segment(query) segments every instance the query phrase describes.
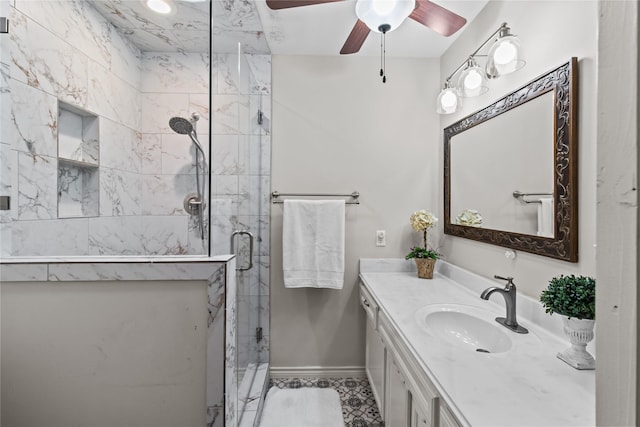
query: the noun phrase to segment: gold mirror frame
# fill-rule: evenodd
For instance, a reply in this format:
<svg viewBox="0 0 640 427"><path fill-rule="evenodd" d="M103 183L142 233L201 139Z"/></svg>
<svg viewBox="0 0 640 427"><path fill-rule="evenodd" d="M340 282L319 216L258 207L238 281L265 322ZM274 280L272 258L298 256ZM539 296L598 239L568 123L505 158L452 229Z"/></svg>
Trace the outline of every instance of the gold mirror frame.
<svg viewBox="0 0 640 427"><path fill-rule="evenodd" d="M444 129L444 234L465 238L571 262L578 262L578 202L577 151L578 63L575 57L568 62L536 79L485 108L466 117ZM553 92L554 100L554 213L554 238L454 224L451 223L451 138L460 133L521 105L548 92Z"/></svg>

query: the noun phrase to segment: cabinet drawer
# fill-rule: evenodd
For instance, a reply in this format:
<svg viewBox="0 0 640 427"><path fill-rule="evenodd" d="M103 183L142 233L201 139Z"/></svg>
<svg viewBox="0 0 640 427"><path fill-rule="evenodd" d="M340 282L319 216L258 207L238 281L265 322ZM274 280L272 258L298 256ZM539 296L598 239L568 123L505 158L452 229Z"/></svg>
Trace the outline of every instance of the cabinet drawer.
<svg viewBox="0 0 640 427"><path fill-rule="evenodd" d="M362 307L365 311L375 330L379 329L378 328L378 307L377 305L369 293L363 285L360 285L360 303Z"/></svg>

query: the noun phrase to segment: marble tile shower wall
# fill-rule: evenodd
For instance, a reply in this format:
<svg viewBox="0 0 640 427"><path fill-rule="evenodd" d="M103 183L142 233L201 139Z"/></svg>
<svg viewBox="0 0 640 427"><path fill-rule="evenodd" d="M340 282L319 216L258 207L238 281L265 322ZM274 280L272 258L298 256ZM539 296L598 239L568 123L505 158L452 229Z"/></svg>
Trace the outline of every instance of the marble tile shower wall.
<svg viewBox="0 0 640 427"><path fill-rule="evenodd" d="M169 117L198 111L203 118L199 123L202 142L207 147L209 63L208 55L143 53L120 35L88 2L79 0L15 0L10 3L11 38L2 37L0 101L2 105L0 140L1 192L12 196L11 211L0 211L0 256L76 255L133 255L198 254L207 252L182 207L183 196L195 190L192 146L187 137L174 134L168 127ZM84 218L58 218L58 101L91 113L99 118L99 211ZM89 194L78 194L77 198L88 198ZM61 175L75 178L79 174Z"/></svg>
<svg viewBox="0 0 640 427"><path fill-rule="evenodd" d="M255 237L253 261L254 267L250 270L238 273L238 347L243 350L238 352L238 365L246 367L249 362L268 362L269 336L269 232L271 132L270 128L271 108L271 57L267 55L241 55L239 68L237 54L214 54L212 61L213 78L212 125L212 203L211 234L213 255L230 253L230 237L233 230L242 229L251 231ZM238 240L238 264L244 266L248 262L249 252L247 239ZM258 343L255 339L255 329L259 325L263 330L263 339ZM263 115L262 125L258 123L259 110Z"/></svg>

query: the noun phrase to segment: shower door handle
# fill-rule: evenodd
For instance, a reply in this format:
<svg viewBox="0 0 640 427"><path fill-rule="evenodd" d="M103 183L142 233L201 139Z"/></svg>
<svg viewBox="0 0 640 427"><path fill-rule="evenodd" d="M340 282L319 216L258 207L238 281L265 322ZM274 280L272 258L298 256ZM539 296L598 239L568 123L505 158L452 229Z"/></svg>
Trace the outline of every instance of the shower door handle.
<svg viewBox="0 0 640 427"><path fill-rule="evenodd" d="M237 230L232 233L231 238L231 253L235 255L235 237L238 235L245 235L249 237L249 263L247 267L237 267L236 270L239 271L245 271L250 270L253 266L253 257L254 237L252 233L246 230Z"/></svg>

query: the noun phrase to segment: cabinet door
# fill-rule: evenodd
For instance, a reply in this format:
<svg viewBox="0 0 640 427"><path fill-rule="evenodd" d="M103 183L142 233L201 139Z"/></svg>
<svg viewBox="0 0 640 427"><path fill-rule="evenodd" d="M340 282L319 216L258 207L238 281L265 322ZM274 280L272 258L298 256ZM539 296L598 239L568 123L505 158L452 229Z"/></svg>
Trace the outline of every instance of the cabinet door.
<svg viewBox="0 0 640 427"><path fill-rule="evenodd" d="M451 412L447 406L441 401L440 412L440 427L461 427L455 416Z"/></svg>
<svg viewBox="0 0 640 427"><path fill-rule="evenodd" d="M385 348L381 339L375 330L373 323L369 317L367 317L366 326L366 358L365 365L366 371L375 400L377 404L382 418L384 419L384 383L385 361Z"/></svg>
<svg viewBox="0 0 640 427"><path fill-rule="evenodd" d="M411 418L410 423L411 427L431 427L431 421L429 416L429 412L418 403L416 399L413 399L412 395L411 406Z"/></svg>
<svg viewBox="0 0 640 427"><path fill-rule="evenodd" d="M385 427L409 427L410 416L410 405L409 392L407 388L405 379L389 353L387 353L387 373L386 378L387 384L386 391L387 391L385 400L386 404L385 415Z"/></svg>

